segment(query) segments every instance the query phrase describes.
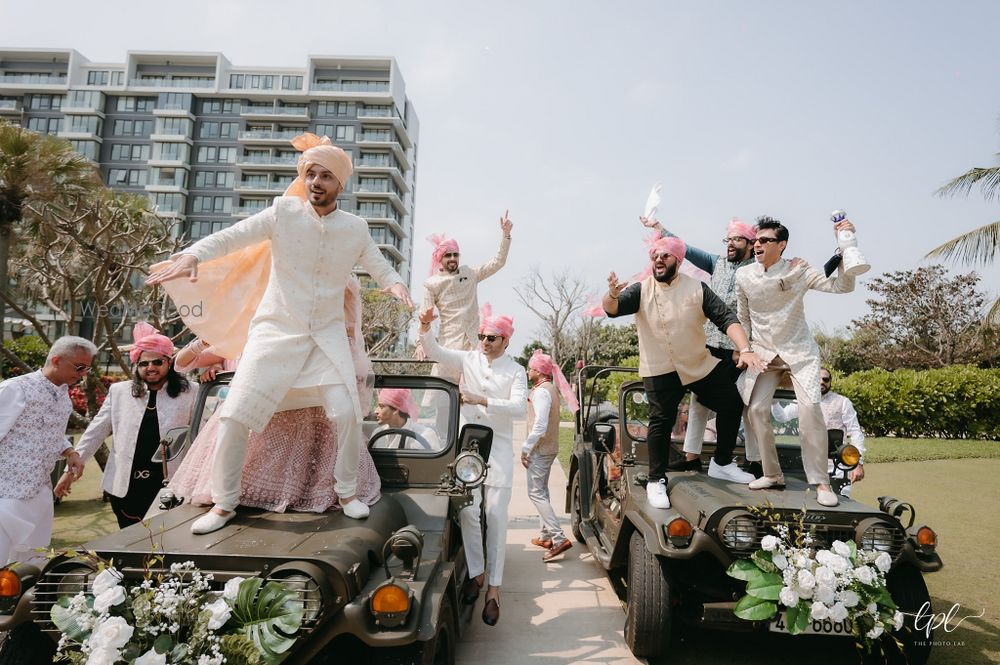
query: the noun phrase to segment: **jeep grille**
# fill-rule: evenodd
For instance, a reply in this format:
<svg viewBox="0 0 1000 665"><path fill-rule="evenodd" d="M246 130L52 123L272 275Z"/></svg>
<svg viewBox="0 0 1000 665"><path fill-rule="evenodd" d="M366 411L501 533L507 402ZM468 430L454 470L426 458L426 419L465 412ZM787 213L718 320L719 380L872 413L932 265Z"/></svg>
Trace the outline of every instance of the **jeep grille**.
<svg viewBox="0 0 1000 665"><path fill-rule="evenodd" d="M81 591L89 591L93 579L96 575L96 571L84 564L72 563L57 566L43 575L36 583L33 588L33 600L31 606L31 614L34 621L43 631L57 636L59 632L52 623L50 616L51 609L61 597L66 596L72 597Z"/></svg>
<svg viewBox="0 0 1000 665"><path fill-rule="evenodd" d="M895 560L902 550L905 543L905 534L902 529L886 523L880 523L866 530L860 542L855 527L850 525L806 524L805 528L813 537L813 547L829 549L835 540L843 541L854 540L861 548L887 552ZM763 536L774 532L773 527L777 524L785 524L792 532L799 527L795 520L783 520L779 522L770 522L754 516L743 516L729 522L723 534L723 543L733 558L747 558L760 548L760 543Z"/></svg>

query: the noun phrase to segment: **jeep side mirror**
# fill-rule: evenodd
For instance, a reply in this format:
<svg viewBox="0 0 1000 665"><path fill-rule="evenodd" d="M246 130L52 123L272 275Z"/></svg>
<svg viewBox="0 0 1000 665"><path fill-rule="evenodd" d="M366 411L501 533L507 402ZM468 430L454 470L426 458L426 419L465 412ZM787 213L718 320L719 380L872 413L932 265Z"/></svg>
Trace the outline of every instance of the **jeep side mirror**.
<svg viewBox="0 0 1000 665"><path fill-rule="evenodd" d="M836 457L839 450L844 442L844 431L839 429L828 429L828 457Z"/></svg>
<svg viewBox="0 0 1000 665"><path fill-rule="evenodd" d="M591 438L595 452L610 454L614 452L616 446L615 429L612 424L604 423L596 423L591 426Z"/></svg>
<svg viewBox="0 0 1000 665"><path fill-rule="evenodd" d="M491 428L486 426L469 423L462 427L459 437L459 451L473 450L477 451L480 457L485 461L489 460L492 443L493 432Z"/></svg>
<svg viewBox="0 0 1000 665"><path fill-rule="evenodd" d="M161 441L152 458L153 463L160 463L164 461L170 462L182 455L186 447L189 431L189 427L177 427L169 430Z"/></svg>

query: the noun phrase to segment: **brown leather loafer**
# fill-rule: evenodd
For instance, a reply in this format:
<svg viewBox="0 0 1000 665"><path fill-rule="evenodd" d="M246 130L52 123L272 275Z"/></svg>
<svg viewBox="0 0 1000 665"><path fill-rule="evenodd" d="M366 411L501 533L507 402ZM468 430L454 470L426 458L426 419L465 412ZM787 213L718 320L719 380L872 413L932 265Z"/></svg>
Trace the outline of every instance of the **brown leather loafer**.
<svg viewBox="0 0 1000 665"><path fill-rule="evenodd" d="M531 544L542 548L546 550L552 548L552 541L535 537L530 540Z"/></svg>
<svg viewBox="0 0 1000 665"><path fill-rule="evenodd" d="M560 556L572 547L572 542L568 539L566 539L561 542L548 549L548 551L542 557L543 562L549 562Z"/></svg>
<svg viewBox="0 0 1000 665"><path fill-rule="evenodd" d="M499 620L500 610L499 603L496 598L491 598L486 601L482 614L482 619L488 626L495 626Z"/></svg>
<svg viewBox="0 0 1000 665"><path fill-rule="evenodd" d="M478 597L483 584L475 578L471 578L466 581L461 590L462 600L467 603L474 603Z"/></svg>

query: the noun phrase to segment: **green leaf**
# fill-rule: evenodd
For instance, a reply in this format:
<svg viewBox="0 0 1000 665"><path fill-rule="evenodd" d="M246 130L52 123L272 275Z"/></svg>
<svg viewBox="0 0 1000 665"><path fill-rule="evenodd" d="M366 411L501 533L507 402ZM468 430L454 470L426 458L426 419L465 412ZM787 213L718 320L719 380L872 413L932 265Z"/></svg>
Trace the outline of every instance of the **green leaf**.
<svg viewBox="0 0 1000 665"><path fill-rule="evenodd" d="M896 610L897 606L888 590L883 587L879 591L875 599L880 608L888 608L892 610Z"/></svg>
<svg viewBox="0 0 1000 665"><path fill-rule="evenodd" d="M64 596L54 605L50 611L50 615L53 623L58 629L70 639L76 642L81 643L86 640L91 631L82 628L78 622L78 614L69 609L69 598Z"/></svg>
<svg viewBox="0 0 1000 665"><path fill-rule="evenodd" d="M758 550L752 554L751 558L758 568L767 573L775 573L779 572L778 567L772 563L772 553L762 550Z"/></svg>
<svg viewBox="0 0 1000 665"><path fill-rule="evenodd" d="M773 573L762 573L760 577L747 583L747 593L761 599L774 601L778 600L780 592L783 586L783 580L781 576Z"/></svg>
<svg viewBox="0 0 1000 665"><path fill-rule="evenodd" d="M295 636L302 623L303 611L297 594L278 582L270 581L264 584L262 578L250 578L241 582L232 609L232 615L238 626L238 631L252 641L260 652L263 661L267 663L277 663L282 659L283 655L295 642Z"/></svg>
<svg viewBox="0 0 1000 665"><path fill-rule="evenodd" d="M727 570L727 574L731 577L745 581L749 581L758 577L762 574L760 569L752 561L744 559L736 559Z"/></svg>
<svg viewBox="0 0 1000 665"><path fill-rule="evenodd" d="M748 594L739 600L734 609L734 614L738 617L745 620L756 621L768 620L774 617L777 611L777 604L773 602L761 599Z"/></svg>
<svg viewBox="0 0 1000 665"><path fill-rule="evenodd" d="M856 563L857 545L853 540L848 540L846 543L850 550L850 555L849 557L852 562Z"/></svg>
<svg viewBox="0 0 1000 665"><path fill-rule="evenodd" d="M160 634L154 642L153 647L158 654L166 654L171 652L174 648L174 642L170 635L166 634Z"/></svg>
<svg viewBox="0 0 1000 665"><path fill-rule="evenodd" d="M789 614L785 617L788 624L790 633L794 635L803 632L809 625L811 618L811 608L808 601L801 601L793 608L789 608ZM794 617L792 612L794 609Z"/></svg>

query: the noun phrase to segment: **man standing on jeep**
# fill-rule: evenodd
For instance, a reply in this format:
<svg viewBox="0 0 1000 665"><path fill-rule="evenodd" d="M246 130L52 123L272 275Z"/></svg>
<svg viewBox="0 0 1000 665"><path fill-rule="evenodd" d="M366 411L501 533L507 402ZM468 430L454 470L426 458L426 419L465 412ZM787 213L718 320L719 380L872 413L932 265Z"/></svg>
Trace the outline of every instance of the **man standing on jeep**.
<svg viewBox="0 0 1000 665"><path fill-rule="evenodd" d="M751 349L746 335L736 316L706 284L680 273L678 269L685 257L686 244L678 237L656 239L649 248L652 274L629 287L612 272L608 278L609 289L601 304L610 318L635 313L639 345L639 370L649 403L649 425L647 437L649 464L647 498L652 508L670 508L665 478L671 433L680 402L688 391L696 394L701 402L717 412L718 442L708 473L710 477L746 484L753 480L753 476L739 469L732 458L743 409L743 404L729 371L706 347L704 324L709 320L729 337L739 350L739 367L749 366L763 369L764 365Z"/></svg>
<svg viewBox="0 0 1000 665"><path fill-rule="evenodd" d="M781 380L790 375L797 399L800 428L803 466L809 483L817 486L817 503L830 508L839 504L827 471L828 448L826 427L820 405L820 352L805 318L803 300L809 289L840 294L853 291L855 282L839 265L837 277L828 277L804 263L792 264L782 258L789 236L787 227L768 216L758 219L754 251L757 262L739 269L735 277L739 320L751 336L753 347L766 362L766 370L751 368L738 379L739 390L748 406L748 426L755 437L762 456L763 476L750 483L750 489L782 488L784 479L776 449L771 419L771 407L774 393ZM854 225L845 219L835 225L834 230L854 230Z"/></svg>

